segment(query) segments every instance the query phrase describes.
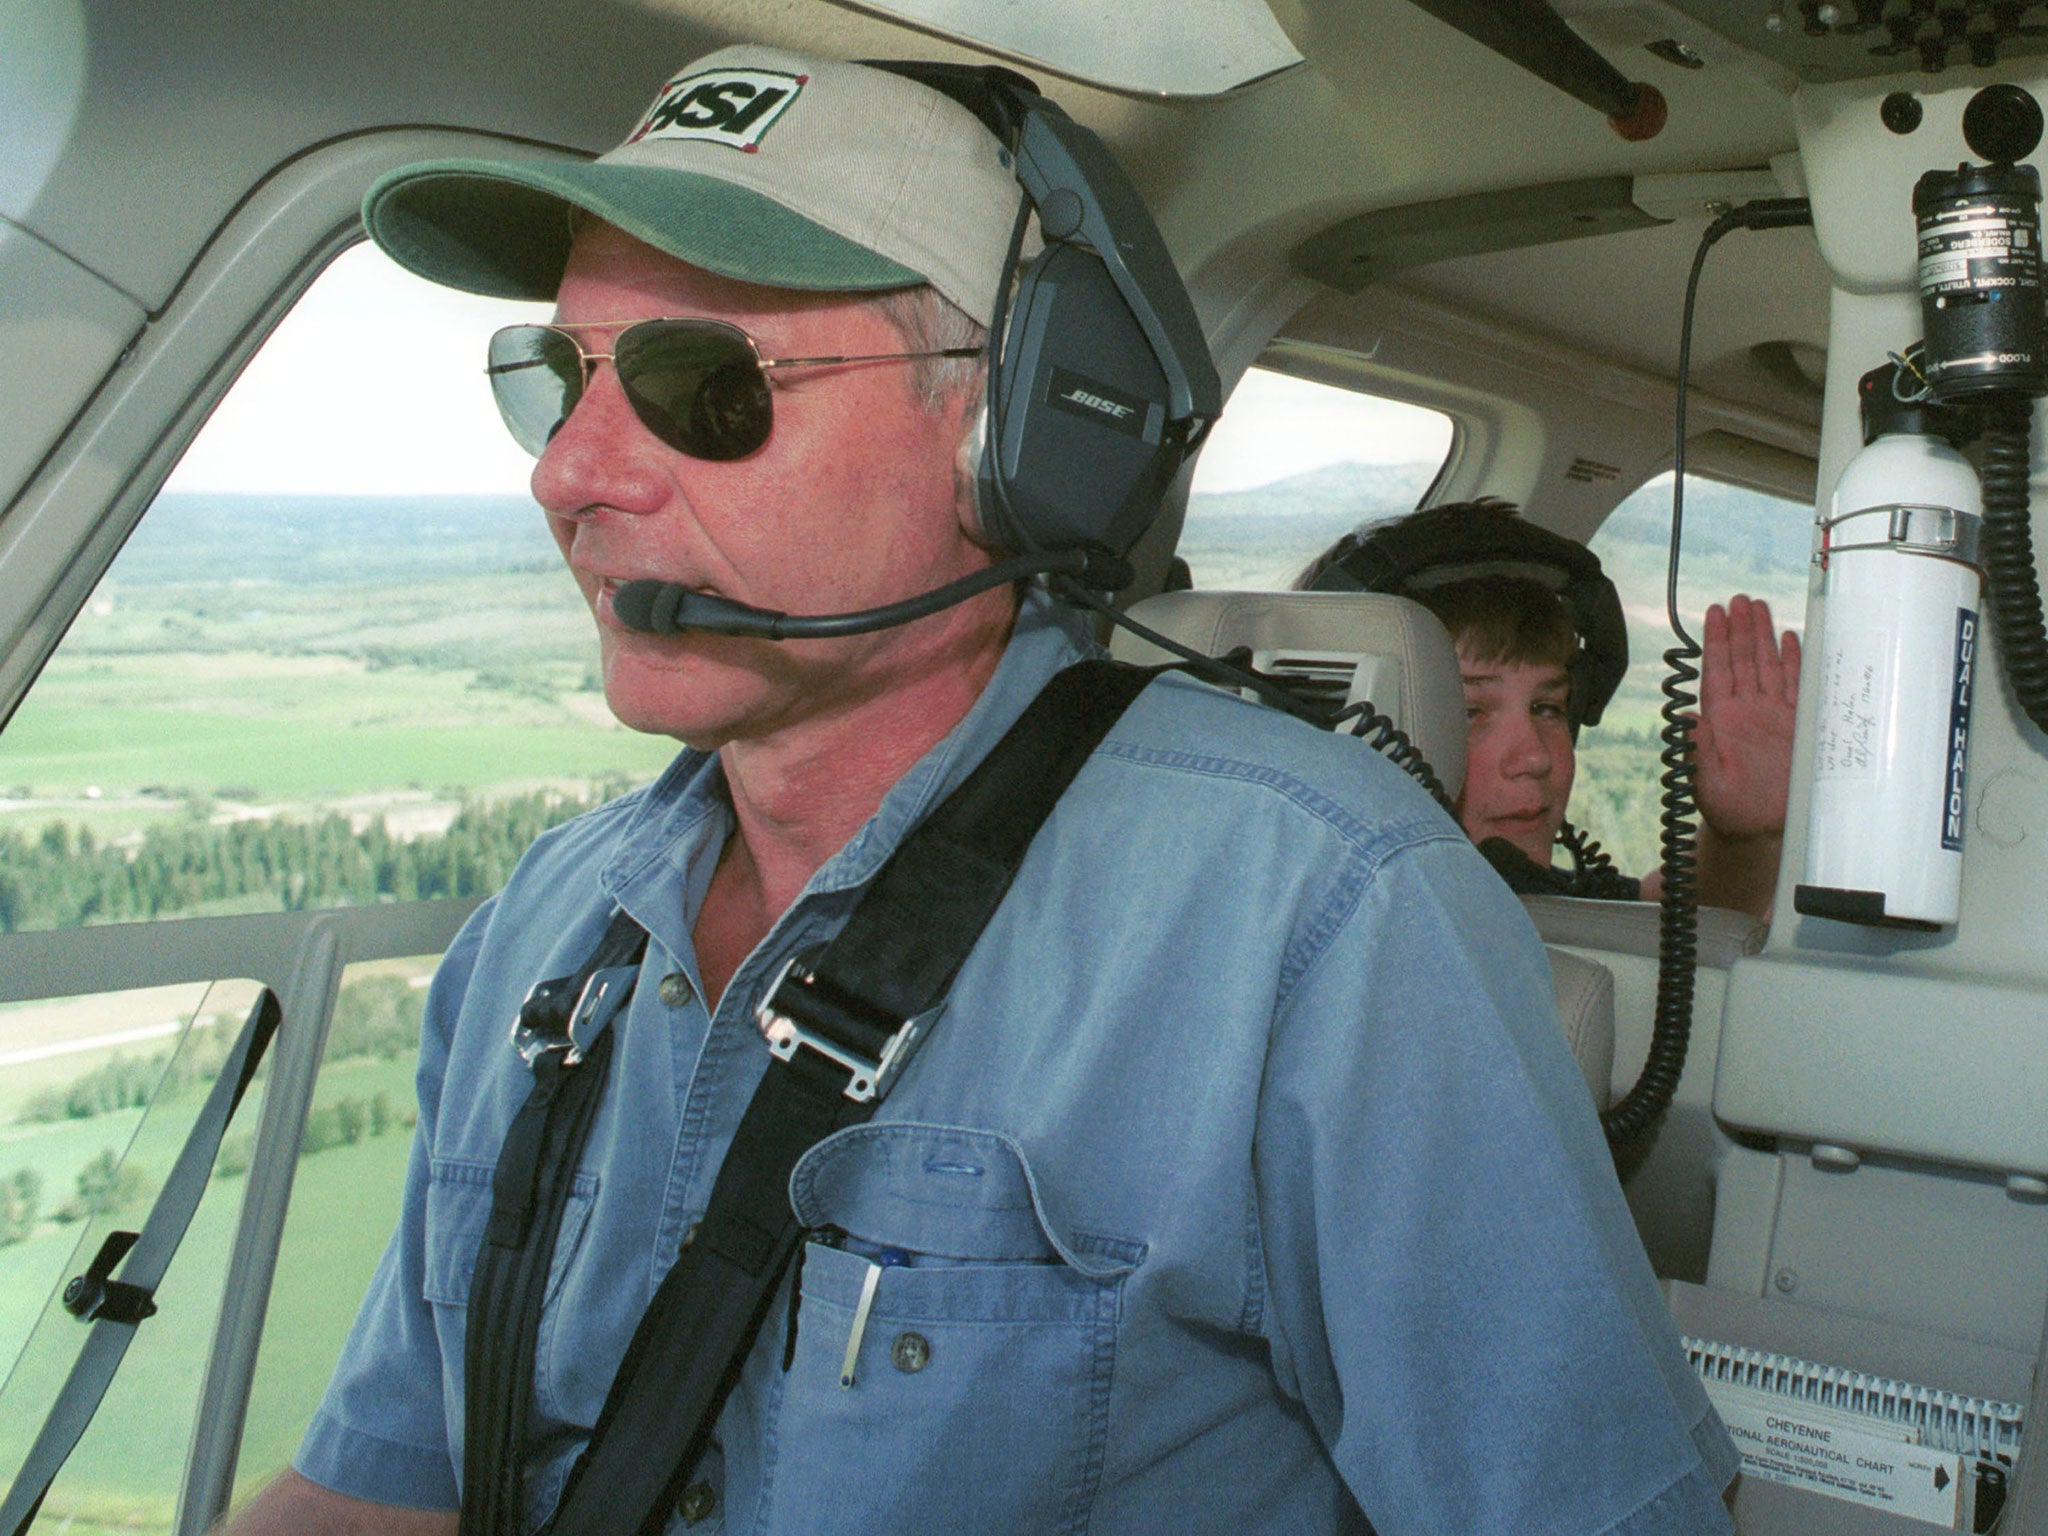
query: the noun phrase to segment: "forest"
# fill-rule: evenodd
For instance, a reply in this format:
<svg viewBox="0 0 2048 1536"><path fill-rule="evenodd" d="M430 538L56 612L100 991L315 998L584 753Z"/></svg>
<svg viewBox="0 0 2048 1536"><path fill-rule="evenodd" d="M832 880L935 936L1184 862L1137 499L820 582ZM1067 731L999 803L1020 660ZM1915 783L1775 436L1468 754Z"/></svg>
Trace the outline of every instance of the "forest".
<svg viewBox="0 0 2048 1536"><path fill-rule="evenodd" d="M153 919L207 910L288 910L488 894L501 886L519 856L540 832L597 802L567 793L534 793L501 799L466 801L445 833L401 840L377 817L360 828L340 813L305 821L289 819L240 820L217 826L200 814L148 827L131 846L101 840L88 828L54 820L33 834L0 829L0 932Z"/></svg>

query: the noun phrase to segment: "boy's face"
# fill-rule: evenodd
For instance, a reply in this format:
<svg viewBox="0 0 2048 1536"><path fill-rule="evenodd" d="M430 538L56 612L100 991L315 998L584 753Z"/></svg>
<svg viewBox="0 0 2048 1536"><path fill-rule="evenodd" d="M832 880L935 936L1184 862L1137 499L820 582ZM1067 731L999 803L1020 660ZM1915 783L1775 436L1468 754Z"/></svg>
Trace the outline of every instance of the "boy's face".
<svg viewBox="0 0 2048 1536"><path fill-rule="evenodd" d="M1478 661L1461 646L1459 651L1468 725L1468 752L1464 789L1457 802L1461 823L1475 844L1491 837L1504 838L1537 863L1549 865L1554 837L1564 820L1575 771L1575 754L1567 717L1569 679L1564 667L1545 663Z"/></svg>

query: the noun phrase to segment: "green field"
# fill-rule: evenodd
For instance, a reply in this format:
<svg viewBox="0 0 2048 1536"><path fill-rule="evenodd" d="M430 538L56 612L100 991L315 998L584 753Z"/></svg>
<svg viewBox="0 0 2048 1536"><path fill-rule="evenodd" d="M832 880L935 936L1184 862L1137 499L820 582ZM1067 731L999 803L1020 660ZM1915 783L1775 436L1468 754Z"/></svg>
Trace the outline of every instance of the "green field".
<svg viewBox="0 0 2048 1536"><path fill-rule="evenodd" d="M420 594L355 588L318 589L290 623L207 613L189 588L161 589L81 619L0 738L0 825L34 825L57 814L115 837L204 801L305 812L332 804L421 792L447 799L469 794L652 776L677 750L674 742L625 731L609 716L597 685L589 619L565 578L501 573L439 582L429 615L409 620Z"/></svg>
<svg viewBox="0 0 2048 1536"><path fill-rule="evenodd" d="M369 1057L328 1061L315 1091L314 1111L382 1096L398 1110L387 1132L304 1155L299 1162L244 1441L240 1485L249 1490L287 1463L333 1366L353 1311L395 1221L410 1136L413 1067L409 1057ZM242 1177L217 1172L157 1296L161 1311L139 1330L109 1395L45 1507L42 1520L72 1531L168 1529L244 1186ZM148 1118L134 1108L46 1125L11 1124L0 1130L0 1171L35 1166L51 1191L68 1188L80 1168L104 1147L126 1147L144 1182L126 1205L81 1224L45 1220L28 1240L0 1248L0 1361L12 1361L27 1341L0 1400L0 1467L18 1462L85 1333L49 1301L66 1276L78 1272L108 1227L136 1224L173 1160L205 1090L203 1084L153 1104ZM247 1139L261 1106L252 1093L231 1136Z"/></svg>

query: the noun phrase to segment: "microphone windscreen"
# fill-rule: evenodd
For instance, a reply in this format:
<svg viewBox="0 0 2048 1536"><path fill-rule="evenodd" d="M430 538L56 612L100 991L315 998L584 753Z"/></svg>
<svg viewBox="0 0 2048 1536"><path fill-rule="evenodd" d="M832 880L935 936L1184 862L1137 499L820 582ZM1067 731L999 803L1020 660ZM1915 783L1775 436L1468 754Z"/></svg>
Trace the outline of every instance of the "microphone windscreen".
<svg viewBox="0 0 2048 1536"><path fill-rule="evenodd" d="M613 595L613 612L620 623L631 629L645 633L666 633L667 626L656 623L654 609L665 585L657 580L645 579L626 582Z"/></svg>

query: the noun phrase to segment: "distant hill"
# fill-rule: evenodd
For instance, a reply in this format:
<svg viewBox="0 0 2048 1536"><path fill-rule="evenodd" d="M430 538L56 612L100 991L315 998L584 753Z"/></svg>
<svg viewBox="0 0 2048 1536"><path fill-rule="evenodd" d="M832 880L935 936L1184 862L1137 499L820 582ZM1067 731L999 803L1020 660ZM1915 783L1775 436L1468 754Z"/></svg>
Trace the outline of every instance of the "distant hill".
<svg viewBox="0 0 2048 1536"><path fill-rule="evenodd" d="M560 560L539 509L526 497L478 496L350 497L242 494L175 493L159 496L124 548L115 567L118 580L139 585L195 581L270 579L289 584L362 583L555 568Z"/></svg>
<svg viewBox="0 0 2048 1536"><path fill-rule="evenodd" d="M1438 470L1435 462L1390 466L1343 463L1329 465L1256 488L1220 494L1197 494L1189 497L1189 518L1280 517L1312 517L1322 520L1350 514L1353 523L1370 518L1398 515L1414 508Z"/></svg>
<svg viewBox="0 0 2048 1536"><path fill-rule="evenodd" d="M1813 534L1812 509L1803 504L1783 501L1738 488L1688 476L1685 492L1683 538L1685 556L1718 556L1762 570L1801 570L1809 559ZM1661 559L1668 548L1671 506L1669 480L1658 486L1638 491L1617 507L1600 529L1596 539L1600 547L1636 545L1654 548Z"/></svg>
<svg viewBox="0 0 2048 1536"><path fill-rule="evenodd" d="M560 561L539 509L523 496L348 497L177 493L160 496L119 556L117 580L134 585L252 579L294 584L382 583L501 572L553 571ZM1256 549L1290 571L1352 526L1411 511L1437 472L1433 464L1388 465L1334 464L1250 490L1190 497L1183 551ZM1714 571L1803 572L1811 535L1810 511L1706 481L1688 481L1685 539L1686 558ZM1595 545L1618 570L1661 562L1668 535L1669 495L1667 490L1639 492L1619 507L1599 532Z"/></svg>

